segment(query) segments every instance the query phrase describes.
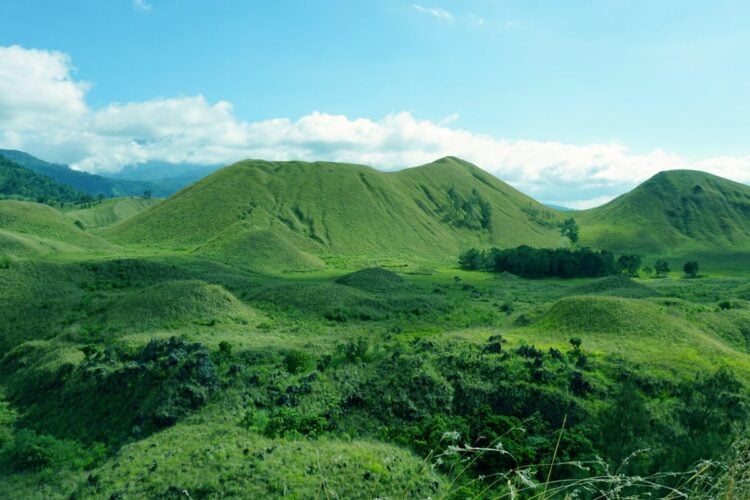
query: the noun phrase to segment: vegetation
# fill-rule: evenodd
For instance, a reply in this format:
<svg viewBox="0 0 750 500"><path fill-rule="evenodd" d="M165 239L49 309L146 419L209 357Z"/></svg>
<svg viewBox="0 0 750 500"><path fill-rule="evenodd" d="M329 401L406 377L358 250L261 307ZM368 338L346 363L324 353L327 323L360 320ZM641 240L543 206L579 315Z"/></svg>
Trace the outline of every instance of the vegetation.
<svg viewBox="0 0 750 500"><path fill-rule="evenodd" d="M0 156L44 176L48 177L60 183L92 196L102 195L109 197L139 195L146 189L153 189L158 195L165 196L172 194L174 190L162 190L147 182L116 179L74 170L66 165L56 164L46 162L24 152L12 150L0 150Z"/></svg>
<svg viewBox="0 0 750 500"><path fill-rule="evenodd" d="M702 257L672 257L613 246L618 253L569 245L557 222L545 225L541 210L531 217L529 200L465 162L451 158L394 174L332 164L246 162L222 170L166 201L130 198L95 201L88 208L63 209L15 200L0 201L0 478L0 498L215 498L219 497L572 498L745 498L748 494L750 421L750 288L742 272L731 272ZM684 279L668 265L700 259L702 279ZM582 244L586 244L586 214L576 214ZM643 262L653 265L657 279L641 279ZM479 199L491 209L488 227L483 227ZM463 224L445 218L457 206ZM450 261L461 253L461 269Z"/></svg>
<svg viewBox="0 0 750 500"><path fill-rule="evenodd" d="M73 188L59 183L44 175L38 174L33 171L0 156L0 198L10 198L35 201L39 203L55 204L70 203L85 201L89 199L88 195Z"/></svg>
<svg viewBox="0 0 750 500"><path fill-rule="evenodd" d="M689 261L684 264L683 270L687 277L692 278L698 277L697 276L699 268L699 264L695 261Z"/></svg>
<svg viewBox="0 0 750 500"><path fill-rule="evenodd" d="M617 272L613 253L606 251L595 251L588 248L583 248L572 251L568 249L539 249L523 246L511 249L503 249L493 248L488 251L482 251L471 249L462 254L459 258L459 264L462 269L469 270L485 270L499 273L505 272L528 278L555 277L569 278L606 276Z"/></svg>

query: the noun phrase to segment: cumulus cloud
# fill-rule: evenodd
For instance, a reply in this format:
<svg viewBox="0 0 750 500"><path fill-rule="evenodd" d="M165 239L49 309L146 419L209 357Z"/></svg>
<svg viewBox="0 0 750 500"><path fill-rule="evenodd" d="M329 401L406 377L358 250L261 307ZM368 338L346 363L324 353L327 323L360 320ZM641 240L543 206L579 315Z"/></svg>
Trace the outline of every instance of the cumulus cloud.
<svg viewBox="0 0 750 500"><path fill-rule="evenodd" d="M428 7L416 4L413 4L412 7L417 11L423 14L425 14L441 20L451 22L455 20L455 16L450 12L442 8L436 7Z"/></svg>
<svg viewBox="0 0 750 500"><path fill-rule="evenodd" d="M16 47L0 48L0 147L24 150L51 161L70 163L74 168L94 172L114 172L126 165L154 161L201 164L229 163L246 158L277 160L327 160L368 164L388 171L427 163L445 155L457 156L472 162L537 199L582 209L606 201L663 169L696 168L750 184L750 157L721 157L692 161L662 150L636 155L618 143L577 145L545 141L503 139L454 127L458 114L437 122L419 119L405 111L374 119L314 112L296 119L282 118L251 122L238 119L228 101L210 102L201 95L112 104L94 110L84 100L88 85L75 79L69 56L62 53Z"/></svg>

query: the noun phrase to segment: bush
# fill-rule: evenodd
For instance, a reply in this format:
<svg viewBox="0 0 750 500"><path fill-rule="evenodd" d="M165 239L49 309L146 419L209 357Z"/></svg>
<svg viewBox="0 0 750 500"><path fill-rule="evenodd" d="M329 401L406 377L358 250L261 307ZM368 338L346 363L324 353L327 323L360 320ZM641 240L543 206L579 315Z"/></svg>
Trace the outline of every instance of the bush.
<svg viewBox="0 0 750 500"><path fill-rule="evenodd" d="M41 435L32 430L23 429L17 432L13 440L5 445L0 452L0 461L4 462L8 468L18 471L33 471L53 466L74 469L82 469L91 467L105 455L105 447L100 443L96 443L88 448L84 448L80 443L70 440L60 440L48 435Z"/></svg>
<svg viewBox="0 0 750 500"><path fill-rule="evenodd" d="M294 350L290 350L286 352L284 359L284 364L288 372L292 374L297 374L311 370L315 364L313 357L304 351Z"/></svg>

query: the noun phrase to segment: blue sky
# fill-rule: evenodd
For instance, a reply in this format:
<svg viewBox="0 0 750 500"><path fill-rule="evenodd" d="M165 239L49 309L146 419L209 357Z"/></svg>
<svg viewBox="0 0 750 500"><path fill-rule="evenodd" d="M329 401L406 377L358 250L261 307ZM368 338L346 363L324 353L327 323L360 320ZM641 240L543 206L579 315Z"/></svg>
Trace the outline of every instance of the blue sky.
<svg viewBox="0 0 750 500"><path fill-rule="evenodd" d="M388 169L403 167L453 150L533 195L549 200L586 206L605 200L663 168L703 168L747 183L750 179L750 29L750 2L738 1L440 1L199 1L195 0L23 1L6 0L0 3L0 47L18 47L6 55L5 86L0 53L0 147L19 147L88 170L113 171L125 164L152 160L207 162L206 149L221 163L249 156L359 161ZM77 116L67 135L6 116L39 113L45 107ZM21 73L40 78L39 90L24 103L12 98ZM61 82L72 99L60 104ZM50 102L38 102L43 92L50 92ZM208 127L216 139L198 132ZM187 123L194 133L176 129Z"/></svg>

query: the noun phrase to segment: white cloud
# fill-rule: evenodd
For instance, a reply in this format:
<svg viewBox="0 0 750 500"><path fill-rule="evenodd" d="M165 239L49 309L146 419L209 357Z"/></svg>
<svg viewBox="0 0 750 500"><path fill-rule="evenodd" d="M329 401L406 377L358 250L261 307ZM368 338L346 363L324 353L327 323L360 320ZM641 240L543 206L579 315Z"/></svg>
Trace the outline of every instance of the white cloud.
<svg viewBox="0 0 750 500"><path fill-rule="evenodd" d="M451 22L455 20L455 16L450 12L442 8L438 7L428 7L416 4L413 4L412 7L417 11L423 14L425 14L441 20Z"/></svg>
<svg viewBox="0 0 750 500"><path fill-rule="evenodd" d="M145 0L133 0L133 6L136 10L143 11L149 11L152 9L152 5Z"/></svg>
<svg viewBox="0 0 750 500"><path fill-rule="evenodd" d="M472 162L540 200L554 200L558 204L580 209L607 200L662 170L681 168L698 169L750 184L750 157L719 157L693 161L659 150L637 155L618 143L578 145L528 140L508 140L452 127L454 115L438 122L418 119L408 112L390 114L378 119L358 118L314 112L295 120L283 118L252 122L237 119L229 102L209 102L201 95L112 104L93 110L85 101L87 85L74 79L69 57L62 53L12 47L0 48L0 147L24 150L48 160L72 164L74 168L96 172L113 172L128 164L156 161L204 164L229 163L246 158L262 158L272 160L328 160L368 164L388 171L429 162L443 156L457 156Z"/></svg>

